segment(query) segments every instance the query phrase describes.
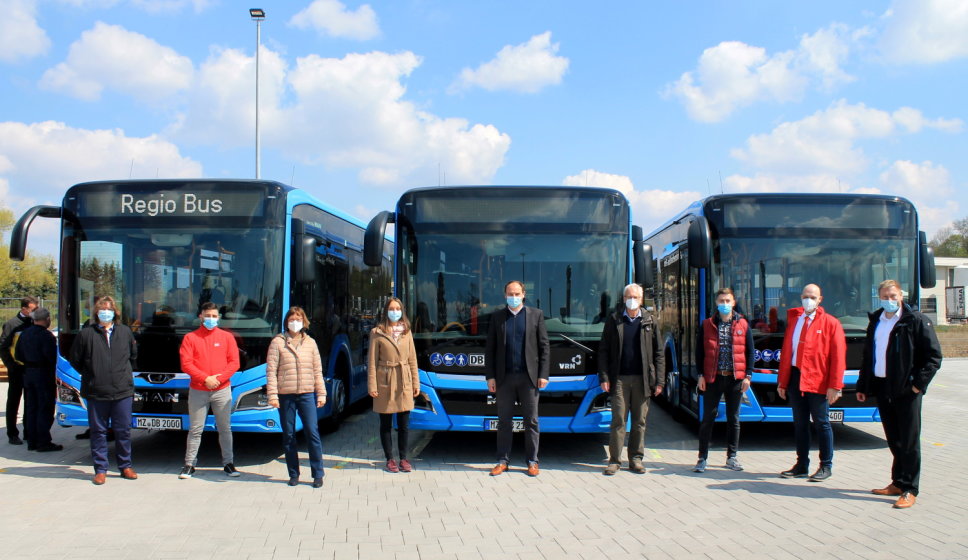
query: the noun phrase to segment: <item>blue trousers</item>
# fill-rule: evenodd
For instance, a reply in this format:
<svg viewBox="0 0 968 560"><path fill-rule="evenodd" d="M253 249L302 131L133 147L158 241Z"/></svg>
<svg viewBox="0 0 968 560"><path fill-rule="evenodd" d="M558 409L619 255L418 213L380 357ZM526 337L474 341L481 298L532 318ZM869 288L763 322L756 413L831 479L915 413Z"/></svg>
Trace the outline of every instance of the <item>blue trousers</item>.
<svg viewBox="0 0 968 560"><path fill-rule="evenodd" d="M833 457L833 432L829 419L829 405L825 394L803 392L799 391L800 373L797 368L793 366L787 392L792 411L797 454L797 463L807 468L810 462L811 430L811 416L817 435L821 466L832 467Z"/></svg>
<svg viewBox="0 0 968 560"><path fill-rule="evenodd" d="M91 451L95 473L106 473L108 469L107 434L109 427L113 429L115 436L115 457L118 471L132 466L131 457L131 432L133 396L121 399L108 401L87 400Z"/></svg>
<svg viewBox="0 0 968 560"><path fill-rule="evenodd" d="M318 428L318 420L315 393L304 393L300 394L279 394L280 407L279 411L283 434L283 440L288 473L291 479L298 477L300 468L298 453L298 444L295 432L295 422L297 413L303 425L303 432L307 442L312 478L320 478L324 476L321 439Z"/></svg>

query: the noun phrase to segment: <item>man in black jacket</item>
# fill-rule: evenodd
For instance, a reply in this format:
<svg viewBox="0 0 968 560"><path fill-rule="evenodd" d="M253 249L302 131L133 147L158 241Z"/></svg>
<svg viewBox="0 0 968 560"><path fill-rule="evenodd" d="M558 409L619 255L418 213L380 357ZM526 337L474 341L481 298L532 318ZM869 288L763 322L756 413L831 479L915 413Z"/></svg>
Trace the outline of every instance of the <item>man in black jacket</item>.
<svg viewBox="0 0 968 560"><path fill-rule="evenodd" d="M49 329L51 322L50 312L44 308L36 308L31 315L33 324L23 331L16 346L15 357L24 366L24 430L29 449L40 452L61 451L63 446L52 442L50 430L54 420L55 398L55 384L57 349L56 339Z"/></svg>
<svg viewBox="0 0 968 560"><path fill-rule="evenodd" d="M869 395L875 397L888 444L893 456L892 481L887 487L871 490L876 495L899 496L893 507L900 509L909 508L915 504L918 491L921 458L920 451L921 409L923 395L942 362L941 348L930 321L923 315L904 303L900 285L894 280L886 280L879 285L881 309L871 314L865 342L863 360L857 384L857 400L863 403Z"/></svg>
<svg viewBox="0 0 968 560"><path fill-rule="evenodd" d="M653 317L642 309L643 289L637 284L629 284L624 289L625 310L608 315L603 329L598 354L599 378L601 389L611 394L612 421L610 428L609 461L603 475L612 476L620 469L622 448L625 441L627 416L631 414L632 430L628 440L629 471L639 474L645 473L644 460L646 421L650 397L660 395L665 384L664 348L659 337L658 326Z"/></svg>
<svg viewBox="0 0 968 560"><path fill-rule="evenodd" d="M30 313L39 305L36 298L28 296L21 299L21 308L18 314L4 324L0 333L0 357L7 368L9 383L6 404L6 427L9 444L22 445L23 441L19 436L19 431L17 427L17 418L23 393L23 383L24 369L22 365L16 362L11 350L18 335L31 324ZM25 424L24 429L24 437L29 440L30 435Z"/></svg>
<svg viewBox="0 0 968 560"><path fill-rule="evenodd" d="M97 485L104 484L108 467L107 446L107 434L109 422L115 434L115 450L117 466L123 478L133 480L138 477L131 465L131 431L134 388L133 371L136 363L137 349L132 332L127 326L119 322L114 299L109 296L102 296L95 304L96 320L82 329L73 342L70 359L71 365L81 374L81 394L87 400L92 458L95 471L93 483Z"/></svg>

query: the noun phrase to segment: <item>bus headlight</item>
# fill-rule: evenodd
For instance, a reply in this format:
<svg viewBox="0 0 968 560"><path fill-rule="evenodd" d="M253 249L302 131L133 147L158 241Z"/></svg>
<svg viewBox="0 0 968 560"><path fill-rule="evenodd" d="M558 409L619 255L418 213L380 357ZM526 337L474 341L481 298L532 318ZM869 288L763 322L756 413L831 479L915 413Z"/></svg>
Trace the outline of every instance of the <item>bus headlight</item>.
<svg viewBox="0 0 968 560"><path fill-rule="evenodd" d="M236 410L254 410L267 409L271 408L268 403L268 398L265 386L261 386L241 395L236 406Z"/></svg>
<svg viewBox="0 0 968 560"><path fill-rule="evenodd" d="M81 396L78 390L62 381L59 377L56 381L57 402L64 404L70 404L84 406Z"/></svg>
<svg viewBox="0 0 968 560"><path fill-rule="evenodd" d="M589 407L588 414L607 412L611 410L610 394L603 392L603 393L595 397Z"/></svg>
<svg viewBox="0 0 968 560"><path fill-rule="evenodd" d="M418 396L414 398L414 404L415 408L429 411L435 413L434 409L433 404L428 397L425 392L420 392Z"/></svg>

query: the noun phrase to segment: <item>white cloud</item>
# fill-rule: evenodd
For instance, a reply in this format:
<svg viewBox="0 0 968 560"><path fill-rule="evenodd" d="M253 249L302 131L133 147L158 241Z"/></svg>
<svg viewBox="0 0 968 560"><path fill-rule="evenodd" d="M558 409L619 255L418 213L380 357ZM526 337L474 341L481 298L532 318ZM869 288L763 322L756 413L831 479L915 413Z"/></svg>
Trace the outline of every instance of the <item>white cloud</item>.
<svg viewBox="0 0 968 560"><path fill-rule="evenodd" d="M375 38L380 35L380 29L375 11L368 4L364 4L354 11L348 10L345 5L337 0L314 0L310 5L293 16L289 21L289 25L302 29L315 29L319 34L358 40L366 40Z"/></svg>
<svg viewBox="0 0 968 560"><path fill-rule="evenodd" d="M339 59L313 55L298 59L291 69L279 55L263 46L260 71L263 77L260 104L260 121L264 149L277 149L305 164L358 169L359 179L366 184L394 187L421 183L437 184L438 168L449 184L488 182L502 165L511 139L492 125L472 124L460 118L444 118L422 111L403 98L407 90L403 82L421 63L421 58L410 52L351 54ZM197 84L190 94L190 108L169 131L174 137L222 146L246 145L253 138L253 59L236 50L219 50L199 67Z"/></svg>
<svg viewBox="0 0 968 560"><path fill-rule="evenodd" d="M833 175L821 173L817 174L789 175L762 173L758 173L751 177L738 174L728 176L723 180L725 192L732 193L802 192L807 193L822 193L859 192L863 190L870 193L878 193L877 189L854 189L852 184Z"/></svg>
<svg viewBox="0 0 968 560"><path fill-rule="evenodd" d="M47 89L63 92L74 97L91 101L99 99L104 89L110 88L147 102L160 103L171 96L188 88L192 82L193 68L191 60L143 35L129 31L119 26L97 22L93 28L82 33L81 38L71 45L66 61L58 64L44 73L40 85Z"/></svg>
<svg viewBox="0 0 968 560"><path fill-rule="evenodd" d="M565 177L561 184L572 186L583 186L612 188L624 194L629 201L632 211L633 223L642 227L648 233L659 226L672 215L684 209L694 201L703 197L700 193L692 191L677 192L664 189L636 190L632 181L628 176L613 174L590 169L585 169L576 174Z"/></svg>
<svg viewBox="0 0 968 560"><path fill-rule="evenodd" d="M0 62L16 62L32 58L46 53L51 45L51 41L44 30L38 25L36 14L36 0L9 0L5 3L4 12L0 20Z"/></svg>
<svg viewBox="0 0 968 560"><path fill-rule="evenodd" d="M887 60L898 63L938 63L960 58L968 57L968 4L962 0L895 0L891 8L885 16L886 26L880 40L881 51Z"/></svg>
<svg viewBox="0 0 968 560"><path fill-rule="evenodd" d="M551 44L551 31L531 37L528 42L513 46L509 45L502 48L492 60L482 64L476 69L464 68L459 77L448 90L452 93L478 86L489 91L506 90L527 93L535 93L548 86L560 84L570 62L568 58L555 55L559 49L559 43Z"/></svg>
<svg viewBox="0 0 968 560"><path fill-rule="evenodd" d="M683 73L679 80L665 87L664 96L678 98L685 106L690 117L697 121L710 122L722 121L737 109L762 100L783 103L799 100L812 82L821 89L830 90L841 84L855 79L841 68L849 56L851 38L847 26L835 23L810 35L802 36L798 48L769 55L765 49L736 41L727 41L705 50L701 56L696 71Z"/></svg>
<svg viewBox="0 0 968 560"><path fill-rule="evenodd" d="M874 138L885 138L905 132L912 133L925 128L932 128L948 132L958 132L963 124L957 119L927 119L916 109L905 107L891 113L857 104L852 105L841 99L829 107L799 121L782 123L767 134L757 134L748 138L745 149L733 149L732 156L761 169L778 171L788 174L830 173L837 175L858 173L869 165L863 150L855 144L860 140Z"/></svg>

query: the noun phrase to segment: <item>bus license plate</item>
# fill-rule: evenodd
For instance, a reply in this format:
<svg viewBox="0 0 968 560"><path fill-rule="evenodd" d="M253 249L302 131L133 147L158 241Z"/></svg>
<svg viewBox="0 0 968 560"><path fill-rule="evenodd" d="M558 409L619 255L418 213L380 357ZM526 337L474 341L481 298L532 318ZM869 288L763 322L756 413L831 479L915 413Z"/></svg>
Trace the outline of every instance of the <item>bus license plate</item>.
<svg viewBox="0 0 968 560"><path fill-rule="evenodd" d="M498 428L498 420L490 419L485 421L485 430L490 431L496 431ZM523 420L512 420L512 432L520 432L524 431Z"/></svg>
<svg viewBox="0 0 968 560"><path fill-rule="evenodd" d="M844 422L844 410L829 410L829 422Z"/></svg>
<svg viewBox="0 0 968 560"><path fill-rule="evenodd" d="M162 430L182 430L182 419L178 417L136 417L136 428Z"/></svg>

